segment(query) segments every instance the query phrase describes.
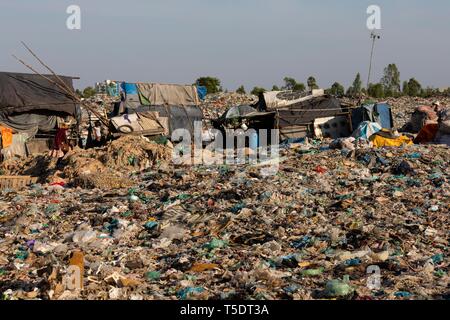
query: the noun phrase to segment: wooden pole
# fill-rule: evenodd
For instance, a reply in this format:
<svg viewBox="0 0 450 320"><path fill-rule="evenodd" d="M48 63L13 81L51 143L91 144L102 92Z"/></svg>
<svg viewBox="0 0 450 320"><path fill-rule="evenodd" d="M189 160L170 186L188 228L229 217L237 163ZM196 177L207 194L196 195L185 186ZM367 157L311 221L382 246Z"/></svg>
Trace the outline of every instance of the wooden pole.
<svg viewBox="0 0 450 320"><path fill-rule="evenodd" d="M78 97L77 97L75 93L70 91L66 89L56 82L52 80L44 75L41 74L32 67L14 55L11 55L18 61L36 74L40 76L45 79L59 88L69 97L81 104L85 107L100 119L100 120L104 125L109 126L109 122L98 112L92 107L87 104L87 103L83 101Z"/></svg>
<svg viewBox="0 0 450 320"><path fill-rule="evenodd" d="M45 68L51 72L53 76L55 76L62 85L70 92L72 91L72 89L68 87L66 83L47 65L26 45L22 40L21 42L22 44Z"/></svg>

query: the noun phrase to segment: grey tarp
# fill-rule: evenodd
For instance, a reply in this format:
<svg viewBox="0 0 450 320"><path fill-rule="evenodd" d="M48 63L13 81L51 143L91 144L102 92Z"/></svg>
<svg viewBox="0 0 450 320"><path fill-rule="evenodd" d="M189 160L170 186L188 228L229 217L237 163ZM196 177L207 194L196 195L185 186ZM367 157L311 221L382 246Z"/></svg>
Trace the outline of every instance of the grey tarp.
<svg viewBox="0 0 450 320"><path fill-rule="evenodd" d="M146 105L167 105L186 106L199 105L200 101L198 95L196 86L179 85L165 84L137 84L138 89L141 97L141 104Z"/></svg>
<svg viewBox="0 0 450 320"><path fill-rule="evenodd" d="M169 128L167 128L170 134L177 129L186 129L192 134L194 134L194 124L196 121L201 122L203 118L203 114L201 109L197 106L142 106L137 109L132 111L137 113L144 112L158 112L161 119L167 118L168 120Z"/></svg>
<svg viewBox="0 0 450 320"><path fill-rule="evenodd" d="M58 117L55 115L49 115L41 113L23 113L10 115L2 114L0 112L0 125L3 125L22 133L27 133L31 137L35 136L38 131L48 132L55 128L57 124Z"/></svg>
<svg viewBox="0 0 450 320"><path fill-rule="evenodd" d="M320 96L304 101L299 102L276 110L279 117L279 125L281 128L293 125L302 125L309 124L318 118L332 117L334 116L341 115L344 111L338 99L330 96Z"/></svg>
<svg viewBox="0 0 450 320"><path fill-rule="evenodd" d="M367 121L372 122L376 122L381 125L381 128L392 129L394 125L393 120L391 108L388 104L384 103L380 103L378 104L367 104L360 107L352 110L352 122L353 128L357 128L362 122Z"/></svg>
<svg viewBox="0 0 450 320"><path fill-rule="evenodd" d="M0 72L0 114L6 114L19 113L42 110L66 113L70 115L75 115L76 106L73 100L54 84L38 75L32 74L27 74ZM72 78L63 76L58 77L73 91ZM55 82L57 77L49 75L44 75Z"/></svg>

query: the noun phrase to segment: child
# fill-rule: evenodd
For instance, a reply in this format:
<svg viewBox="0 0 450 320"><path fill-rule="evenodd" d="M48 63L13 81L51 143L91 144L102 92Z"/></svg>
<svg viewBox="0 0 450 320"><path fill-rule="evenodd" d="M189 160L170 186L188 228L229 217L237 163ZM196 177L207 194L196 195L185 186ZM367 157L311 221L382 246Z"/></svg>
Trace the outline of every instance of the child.
<svg viewBox="0 0 450 320"><path fill-rule="evenodd" d="M64 157L65 153L67 153L68 152L70 148L67 137L68 125L64 123L60 125L60 126L55 137L53 148L51 152L50 151L50 156L60 158Z"/></svg>

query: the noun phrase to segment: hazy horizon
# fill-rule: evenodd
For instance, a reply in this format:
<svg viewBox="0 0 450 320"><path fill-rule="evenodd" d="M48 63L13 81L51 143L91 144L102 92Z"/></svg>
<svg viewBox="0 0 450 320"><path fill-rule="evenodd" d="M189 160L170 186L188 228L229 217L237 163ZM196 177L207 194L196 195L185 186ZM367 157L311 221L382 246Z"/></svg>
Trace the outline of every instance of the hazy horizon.
<svg viewBox="0 0 450 320"><path fill-rule="evenodd" d="M306 83L307 76L314 75L320 87L327 88L336 80L348 88L359 71L364 85L367 79L371 43L366 23L367 17L366 10L369 5L376 4L382 8L382 28L379 32L383 38L376 43L372 78L372 82L379 82L385 65L396 63L401 73L402 82L414 76L423 86L448 87L450 70L450 44L448 40L450 2L442 0L428 2L415 0L339 1L326 0L314 3L298 0L224 0L178 0L132 1L42 0L38 3L22 0L1 3L0 25L4 31L0 59L0 71L30 72L10 55L15 54L43 72L43 69L21 45L19 41L24 41L48 64L59 74L77 76L82 79L74 81L77 88L85 88L105 79L117 80L189 84L202 75L220 78L224 89L235 90L242 84L249 92L255 85L269 89L274 85L282 86L285 75ZM66 8L74 3L82 9L82 30L67 30L66 25Z"/></svg>

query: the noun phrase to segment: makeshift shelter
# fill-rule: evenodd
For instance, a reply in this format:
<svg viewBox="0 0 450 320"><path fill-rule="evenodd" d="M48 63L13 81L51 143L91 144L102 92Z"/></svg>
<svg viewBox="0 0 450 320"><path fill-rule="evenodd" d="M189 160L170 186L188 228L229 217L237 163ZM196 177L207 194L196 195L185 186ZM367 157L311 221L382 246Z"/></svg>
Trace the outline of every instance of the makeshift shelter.
<svg viewBox="0 0 450 320"><path fill-rule="evenodd" d="M123 104L127 111L126 114L138 114L134 117L130 117L126 115L121 115L113 118L112 121L118 131L121 125L127 125L128 131L136 133L143 131L148 131L150 136L158 132L170 135L177 129L186 129L193 134L195 121L202 121L203 117L203 113L199 107L200 101L199 93L203 92L197 86L165 84L141 83L128 83L124 82L120 85L123 95ZM144 118L151 119L151 122L147 121L145 125L142 124ZM137 119L141 120L139 125L136 123Z"/></svg>
<svg viewBox="0 0 450 320"><path fill-rule="evenodd" d="M352 131L349 109L347 106L343 106L339 100L333 96L325 95L322 90L314 90L309 96L300 92L284 91L278 91L268 92L261 94L257 107L261 111L270 112L274 112L275 114L273 127L280 130L281 140L303 138L309 136L318 136L335 138L344 137L350 135Z"/></svg>
<svg viewBox="0 0 450 320"><path fill-rule="evenodd" d="M394 126L393 118L391 108L387 103L379 103L375 104L365 104L358 108L352 110L352 124L353 128L357 128L361 123L365 121L376 122L383 128L388 129L392 129Z"/></svg>
<svg viewBox="0 0 450 320"><path fill-rule="evenodd" d="M72 118L76 118L78 109L76 104L71 97L70 97L54 84L39 75L18 73L0 72L0 127L11 129L13 134L11 145L7 146L8 150L4 147L3 154L8 151L6 156L18 155L25 155L37 152L48 150L52 138L52 134L58 123ZM58 76L64 83L69 88L73 91L73 77ZM50 75L44 76L56 82L57 80L56 76ZM41 139L34 139L39 132L45 137Z"/></svg>

